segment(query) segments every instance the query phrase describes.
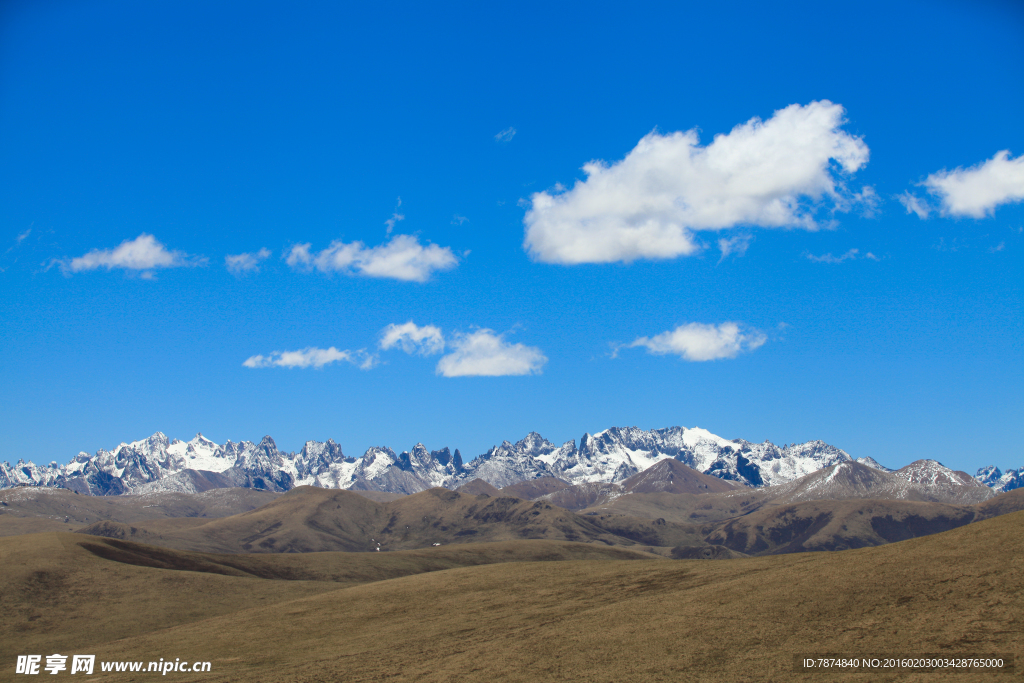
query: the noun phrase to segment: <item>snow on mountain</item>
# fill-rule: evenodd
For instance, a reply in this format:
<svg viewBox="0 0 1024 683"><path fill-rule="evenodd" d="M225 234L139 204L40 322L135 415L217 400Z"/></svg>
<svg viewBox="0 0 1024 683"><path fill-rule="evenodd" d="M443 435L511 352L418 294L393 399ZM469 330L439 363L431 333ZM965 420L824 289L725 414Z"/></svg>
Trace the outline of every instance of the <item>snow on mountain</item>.
<svg viewBox="0 0 1024 683"><path fill-rule="evenodd" d="M135 495L172 492L181 493L199 493L215 489L242 487L243 482L232 476L205 470L186 469L181 471L147 483L132 488L131 494Z"/></svg>
<svg viewBox="0 0 1024 683"><path fill-rule="evenodd" d="M890 473L895 471L882 465L870 457L861 457L856 459L856 462L874 469Z"/></svg>
<svg viewBox="0 0 1024 683"><path fill-rule="evenodd" d="M505 441L499 446L493 447L463 467L464 476L467 481L476 478L483 479L498 489L523 481L548 476L559 477L554 464L562 462L576 452L575 442L571 441L558 448L535 432L531 432L523 439L515 444Z"/></svg>
<svg viewBox="0 0 1024 683"><path fill-rule="evenodd" d="M997 494L990 489L971 483L964 483L941 477L935 477L930 481L914 481L910 478L878 469L856 461L847 461L830 466L783 485L775 487L769 493L774 504L787 504L815 500L875 499L924 501L958 504L973 504L981 502Z"/></svg>
<svg viewBox="0 0 1024 683"><path fill-rule="evenodd" d="M237 455L233 468L244 477L243 487L263 490L286 491L294 487L297 471L294 460L294 454L280 452L272 438L268 434L255 447L246 447Z"/></svg>
<svg viewBox="0 0 1024 683"><path fill-rule="evenodd" d="M780 448L769 442L754 444L741 440L726 440L700 428L675 427L648 431L633 427L624 428L615 427L592 435L583 434L578 448L573 440L558 447L534 432L515 444L503 442L467 465L465 469L470 478L481 478L500 488L523 480L552 476L574 484L593 483L612 483L622 481L664 460L677 460L700 472L752 486L770 485L787 481L835 462L852 459L845 452L819 441Z"/></svg>
<svg viewBox="0 0 1024 683"><path fill-rule="evenodd" d="M1024 467L1015 470L1011 468L1004 473L994 466L987 466L989 467L980 468L974 478L978 482L993 489L998 492L1007 492L1024 486Z"/></svg>
<svg viewBox="0 0 1024 683"><path fill-rule="evenodd" d="M340 446L331 439L326 442L306 441L302 449L295 459L296 463L296 482L312 485L322 475L326 475L330 479L332 465L355 464L355 459L345 457ZM336 468L335 472L339 472L345 468ZM323 487L327 488L338 488L336 487Z"/></svg>
<svg viewBox="0 0 1024 683"><path fill-rule="evenodd" d="M23 460L19 459L17 463L13 466L5 462L0 465L0 488L9 488L22 485L39 486L58 486L59 469L56 462L51 462L50 466L38 466L31 462L27 463Z"/></svg>
<svg viewBox="0 0 1024 683"><path fill-rule="evenodd" d="M543 477L554 477L575 485L620 483L664 461L677 461L703 474L757 488L786 484L836 465L855 462L847 452L818 440L778 447L770 442L754 443L741 439L727 440L699 427L644 430L634 427L613 427L606 430L558 446L533 431L517 443L505 441L465 464L459 451L428 451L422 443L399 454L386 447L371 447L359 458L347 457L335 441L307 441L298 453L280 451L270 435L255 443L249 441L216 443L198 433L191 441L171 440L160 431L145 439L121 444L109 451L101 449L94 455L81 453L65 465L40 466L19 460L18 464L0 463L0 489L23 485L66 488L97 496L164 490L196 492L227 485L283 492L300 485L410 494L437 486L455 488L477 477L498 488ZM973 485L999 491L1020 487L1024 469L1002 473L996 468L982 468L976 478L951 470L932 460L920 460L892 474L904 481L925 486ZM855 461L880 473L893 472L867 457Z"/></svg>
<svg viewBox="0 0 1024 683"><path fill-rule="evenodd" d="M453 456L447 447L439 451L428 452L422 444L416 444L412 451L397 455L389 448L371 447L356 464L348 480L340 483L339 488L362 490L373 490L409 494L435 487L454 488L463 483L461 454L457 449Z"/></svg>
<svg viewBox="0 0 1024 683"><path fill-rule="evenodd" d="M656 431L647 432L634 428L612 428L593 435L585 434L581 437L579 449L570 449L570 443L563 446L558 458L551 464L556 476L574 484L591 483L612 483L624 480L656 464L662 459L671 459L675 453L665 453L667 441ZM679 450L669 445L668 450Z"/></svg>
<svg viewBox="0 0 1024 683"><path fill-rule="evenodd" d="M930 459L920 459L894 472L894 475L914 483L929 485L949 485L954 484L972 486L985 486L965 472L951 470L937 461Z"/></svg>
<svg viewBox="0 0 1024 683"><path fill-rule="evenodd" d="M566 445L561 448L561 459L556 459L551 463L552 475L573 483L592 482L617 482L628 478L666 459L675 459L702 473L754 487L768 486L789 481L837 462L853 460L845 451L818 441L779 447L769 442L755 444L741 439L727 440L704 429L676 427L646 431L635 427L621 428L615 427L591 436L587 433L580 439L580 448L574 452Z"/></svg>
<svg viewBox="0 0 1024 683"><path fill-rule="evenodd" d="M235 456L222 448L199 433L195 438L188 442L177 440L172 441L165 451L189 469L217 472L223 472L234 465Z"/></svg>

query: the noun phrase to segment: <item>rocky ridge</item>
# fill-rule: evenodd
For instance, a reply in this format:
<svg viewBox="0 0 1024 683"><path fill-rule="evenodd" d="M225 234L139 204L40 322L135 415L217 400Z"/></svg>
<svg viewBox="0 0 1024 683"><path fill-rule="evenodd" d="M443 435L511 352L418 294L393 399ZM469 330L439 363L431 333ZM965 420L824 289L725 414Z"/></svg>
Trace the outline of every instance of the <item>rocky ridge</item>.
<svg viewBox="0 0 1024 683"><path fill-rule="evenodd" d="M478 478L498 488L548 476L571 484L600 486L622 482L666 460L677 461L701 473L743 486L759 488L784 484L837 464L855 461L847 452L818 440L779 447L771 442L755 443L741 439L727 440L701 428L674 427L651 430L615 427L557 446L533 431L517 443L505 441L465 464L458 449L428 451L422 443L398 454L388 447L371 447L359 458L347 457L335 441L307 441L298 453L281 451L269 435L257 443L246 441L217 444L198 433L191 441L171 440L160 431L144 440L121 444L109 451L101 449L94 455L82 452L64 466L54 462L42 466L20 460L14 465L0 463L0 489L24 485L65 488L92 495L113 495L167 491L193 492L225 487L240 487L283 492L300 485L342 489L408 494L436 487L453 489ZM856 462L919 484L964 484L968 479L1000 492L1020 487L1024 468L1003 473L993 467L980 469L977 478L947 469L935 461L919 461L895 472L868 458L858 458Z"/></svg>

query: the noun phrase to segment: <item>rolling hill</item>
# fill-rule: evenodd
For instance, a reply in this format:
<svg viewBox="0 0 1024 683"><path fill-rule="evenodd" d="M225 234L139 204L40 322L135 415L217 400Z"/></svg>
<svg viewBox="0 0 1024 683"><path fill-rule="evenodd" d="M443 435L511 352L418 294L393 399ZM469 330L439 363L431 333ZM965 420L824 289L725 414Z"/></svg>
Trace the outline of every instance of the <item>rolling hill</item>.
<svg viewBox="0 0 1024 683"><path fill-rule="evenodd" d="M947 532L875 548L740 559L725 562L655 559L638 562L612 558L535 562L528 549L554 546L569 554L580 545L528 540L497 544L514 562L444 568L441 553L484 552L472 545L390 553L247 555L239 576L217 573L197 567L159 568L103 558L80 544L98 544L142 558L155 552L221 566L233 559L191 555L61 533L0 539L0 603L8 616L0 626L5 646L15 652L90 652L100 661L179 657L212 663L203 681L303 682L348 680L493 681L777 681L866 680L863 673L795 671L797 657L829 653L843 656L944 654L1021 656L1020 614L1024 613L1023 512L1015 512ZM871 681L920 680L993 681L989 671L920 673L874 671ZM384 561L438 569L390 578ZM358 559L360 577L354 581L337 562ZM94 675L95 681L124 680L124 674ZM171 673L165 680L195 680L195 674ZM296 580L281 578L283 567L294 569ZM326 580L309 581L319 571Z"/></svg>
<svg viewBox="0 0 1024 683"><path fill-rule="evenodd" d="M506 496L474 495L436 488L381 504L346 490L298 487L256 510L214 520L166 519L132 524L104 521L81 528L80 533L141 542L184 550L229 553L255 553L398 550L430 547L435 544L472 543L527 539L600 542L606 545L660 547L666 549L679 545L704 545L695 527L658 520L640 519L616 514L580 515L542 501L528 501Z"/></svg>

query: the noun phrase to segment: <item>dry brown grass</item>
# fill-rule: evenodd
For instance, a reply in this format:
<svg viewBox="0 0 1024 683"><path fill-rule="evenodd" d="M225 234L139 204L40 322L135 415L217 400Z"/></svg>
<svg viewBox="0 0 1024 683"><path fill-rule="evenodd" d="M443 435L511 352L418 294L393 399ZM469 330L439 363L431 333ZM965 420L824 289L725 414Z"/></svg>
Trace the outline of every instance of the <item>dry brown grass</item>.
<svg viewBox="0 0 1024 683"><path fill-rule="evenodd" d="M214 662L202 681L656 681L993 680L993 674L822 675L793 672L793 655L825 653L873 654L974 653L1021 653L1021 616L1024 612L1024 512L1016 512L940 534L875 548L710 562L659 560L640 562L597 560L495 564L432 572L331 590L337 584L257 579L138 567L109 562L104 587L68 592L72 575L59 582L40 581L28 604L40 605L61 594L77 597L52 612L47 630L4 628L4 649L14 653L60 651L69 647L68 633L89 634L89 651L102 660L199 659ZM49 545L24 556L22 582L26 587L47 558L67 552L68 535L50 536ZM120 619L133 635L107 627L89 633L89 623ZM92 676L93 680L126 681L134 678L124 673ZM175 590L179 605L173 609L158 597ZM167 674L166 680L201 680L196 674ZM233 590L231 612L216 612ZM79 610L63 624L56 620L69 609ZM318 556L271 556L297 562ZM82 550L80 561L104 562ZM5 573L12 555L0 556Z"/></svg>
<svg viewBox="0 0 1024 683"><path fill-rule="evenodd" d="M173 550L110 539L63 533L46 533L0 539L0 639L1 649L21 654L55 648L84 647L267 604L272 604L347 586L454 568L504 562L537 561L658 559L652 555L620 548L548 541L462 545L392 553L338 553L217 555Z"/></svg>
<svg viewBox="0 0 1024 683"><path fill-rule="evenodd" d="M221 576L207 573L163 571L102 560L77 545L82 536L50 533L0 538L0 624L0 640L6 655L60 650L75 645L104 642L233 612L265 603L297 598L333 589L334 585L321 582L270 582L255 578Z"/></svg>

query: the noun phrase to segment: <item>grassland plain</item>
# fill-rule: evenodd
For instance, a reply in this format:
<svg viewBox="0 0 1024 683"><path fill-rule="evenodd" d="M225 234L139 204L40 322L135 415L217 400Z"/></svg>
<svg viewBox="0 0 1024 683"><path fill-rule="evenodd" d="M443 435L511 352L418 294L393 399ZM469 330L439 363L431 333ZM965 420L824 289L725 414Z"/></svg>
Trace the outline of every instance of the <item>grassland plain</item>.
<svg viewBox="0 0 1024 683"><path fill-rule="evenodd" d="M511 541L499 544L503 558L523 561L479 565L458 559L464 551L488 552L484 544L391 553L321 553L305 555L244 555L249 567L228 567L243 575L139 566L101 557L80 544L114 543L107 548L146 555L146 546L61 533L2 539L3 613L28 615L2 627L7 672L13 672L13 655L28 652L86 651L101 660L209 659L214 667L201 681L218 681L784 681L864 680L957 681L1012 680L1017 675L971 672L852 674L794 672L795 654L1013 654L1020 660L1024 593L1024 512L1015 512L942 533L874 548L733 559L728 561L588 559L566 561L577 547L623 552L627 549L546 541ZM265 561L293 567L296 577L321 576L319 581L253 578ZM385 561L436 570L387 579ZM97 681L150 680L153 674L110 673L92 676ZM215 563L217 556L181 553L182 561ZM425 562L442 550L454 568ZM165 680L200 680L198 674L170 674ZM356 576L335 563L361 562ZM538 558L538 544L548 544L549 555Z"/></svg>
<svg viewBox="0 0 1024 683"><path fill-rule="evenodd" d="M0 536L16 535L49 531L72 531L101 520L122 523L154 522L167 518L201 520L230 516L258 508L275 500L281 494L242 488L218 489L197 493L161 492L142 495L110 496L75 495L71 490L40 487L20 487L0 491Z"/></svg>

